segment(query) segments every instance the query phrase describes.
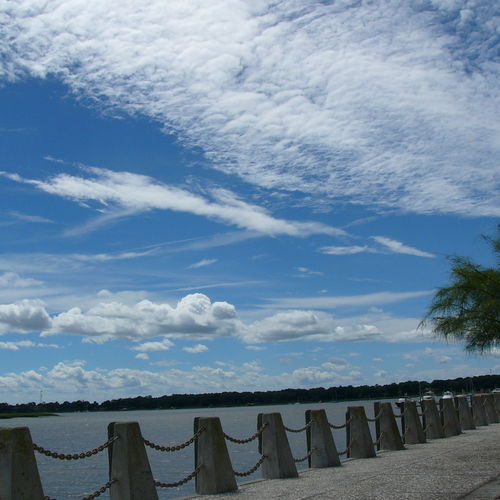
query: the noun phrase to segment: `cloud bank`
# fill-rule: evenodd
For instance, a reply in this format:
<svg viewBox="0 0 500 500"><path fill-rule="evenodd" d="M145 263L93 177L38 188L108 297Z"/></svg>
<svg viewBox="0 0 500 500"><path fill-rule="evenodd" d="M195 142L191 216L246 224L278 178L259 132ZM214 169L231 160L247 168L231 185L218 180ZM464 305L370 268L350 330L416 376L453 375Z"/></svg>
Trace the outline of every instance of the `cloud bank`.
<svg viewBox="0 0 500 500"><path fill-rule="evenodd" d="M443 213L498 217L500 127L499 114L498 11L495 0L413 1L388 0L327 2L215 0L210 2L175 0L100 1L58 0L47 2L20 0L0 4L0 79L6 82L28 77L56 76L80 96L120 112L151 117L168 133L174 133L188 146L199 146L215 168L261 186L386 209L424 214Z"/></svg>

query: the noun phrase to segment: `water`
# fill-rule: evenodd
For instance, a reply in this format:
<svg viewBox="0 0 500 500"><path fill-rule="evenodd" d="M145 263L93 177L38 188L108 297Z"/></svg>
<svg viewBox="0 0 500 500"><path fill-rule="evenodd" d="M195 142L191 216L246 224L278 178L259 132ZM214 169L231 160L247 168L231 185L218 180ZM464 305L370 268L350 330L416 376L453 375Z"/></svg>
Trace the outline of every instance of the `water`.
<svg viewBox="0 0 500 500"><path fill-rule="evenodd" d="M139 421L143 437L152 442L165 446L177 445L190 439L193 434L193 419L198 416L219 416L225 434L241 439L253 435L257 427L257 414L262 413L280 412L286 427L298 429L305 425L305 410L310 409L325 409L329 422L338 425L345 423L345 413L348 405L365 406L368 418L373 418L373 402L352 402L239 407L204 409L69 413L54 417L22 418L1 421L0 426L29 426L34 443L46 449L60 453L77 453L95 448L107 441L107 427L110 422ZM107 450L89 458L73 461L62 461L36 453L36 457L45 495L58 500L70 500L79 499L94 492L108 481L108 459ZM168 483L179 481L194 470L194 445L177 452L160 452L146 448L155 480ZM234 470L240 472L249 470L259 459L258 440L245 444L227 443ZM175 488L158 488L159 499L166 500L194 494L194 480L182 486ZM307 454L306 433L288 433L288 437L294 458L302 458ZM336 447L340 451L346 448L346 433L343 429L333 431ZM261 477L261 471L257 470L253 475L237 479L240 483ZM307 460L296 465L299 470L307 467ZM109 499L108 491L98 498ZM370 423L374 440L376 435Z"/></svg>

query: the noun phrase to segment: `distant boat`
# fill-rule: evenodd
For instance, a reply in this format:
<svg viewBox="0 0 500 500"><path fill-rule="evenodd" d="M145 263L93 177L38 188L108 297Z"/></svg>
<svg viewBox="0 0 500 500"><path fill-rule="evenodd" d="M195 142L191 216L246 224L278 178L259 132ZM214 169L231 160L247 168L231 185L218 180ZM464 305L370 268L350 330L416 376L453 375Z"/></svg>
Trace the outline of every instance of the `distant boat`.
<svg viewBox="0 0 500 500"><path fill-rule="evenodd" d="M454 394L450 391L445 391L442 396L442 399L452 399L454 398Z"/></svg>

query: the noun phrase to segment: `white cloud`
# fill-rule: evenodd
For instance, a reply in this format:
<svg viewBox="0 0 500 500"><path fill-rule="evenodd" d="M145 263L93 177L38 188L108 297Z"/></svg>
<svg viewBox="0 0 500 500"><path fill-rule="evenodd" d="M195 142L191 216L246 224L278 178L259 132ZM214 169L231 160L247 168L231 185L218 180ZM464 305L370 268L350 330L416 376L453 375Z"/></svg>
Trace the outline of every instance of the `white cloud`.
<svg viewBox="0 0 500 500"><path fill-rule="evenodd" d="M148 176L127 172L117 172L95 167L82 167L88 177L78 177L66 174L59 174L46 181L23 179L18 175L0 172L3 176L16 181L28 183L48 193L81 202L95 202L107 208L103 218L107 223L110 218L115 218L151 210L171 210L211 218L226 224L234 225L243 229L270 235L283 234L300 237L316 234L325 234L334 236L345 235L345 231L317 222L292 221L274 218L263 208L247 203L228 190L220 188L210 190L210 200L181 188L160 183ZM100 226L99 219L97 223L93 223L89 230Z"/></svg>
<svg viewBox="0 0 500 500"><path fill-rule="evenodd" d="M103 302L91 308L85 312L78 308L74 308L53 317L50 328L45 330L42 335L65 333L81 335L93 338L121 338L134 340L162 335L174 338L179 337L196 339L207 338L214 338L233 335L240 327L240 323L236 316L235 307L225 302L211 302L207 296L199 293L185 296L174 307L164 303L155 303L148 300L143 300L131 306L117 302Z"/></svg>
<svg viewBox="0 0 500 500"><path fill-rule="evenodd" d="M60 346L56 344L50 344L38 343L31 341L10 341L6 342L0 341L0 349L17 351L21 348L60 348Z"/></svg>
<svg viewBox="0 0 500 500"><path fill-rule="evenodd" d="M33 300L23 300L12 304L0 304L0 333L7 332L27 333L31 332L44 330L50 327L51 320L41 301Z"/></svg>
<svg viewBox="0 0 500 500"><path fill-rule="evenodd" d="M199 261L188 266L186 269L194 269L202 267L208 266L217 262L219 260L217 259L203 259Z"/></svg>
<svg viewBox="0 0 500 500"><path fill-rule="evenodd" d="M355 245L353 246L327 246L320 248L320 252L329 255L350 255L367 252L372 252L372 249L366 246L361 246Z"/></svg>
<svg viewBox="0 0 500 500"><path fill-rule="evenodd" d="M370 2L251 2L220 0L197 2L152 0L135 2L66 0L44 3L20 0L0 6L4 38L0 76L6 82L22 77L56 75L80 95L98 99L127 113L145 115L163 123L167 132L176 132L187 144L200 146L216 168L262 186L309 193L332 199L339 198L389 209L421 213L457 213L465 215L498 215L498 66L496 48L497 27L491 16L496 0L443 2L421 3L377 0Z"/></svg>
<svg viewBox="0 0 500 500"><path fill-rule="evenodd" d="M208 351L208 347L206 345L200 344L196 344L196 345L189 347L184 347L183 349L184 351L192 354L196 354Z"/></svg>
<svg viewBox="0 0 500 500"><path fill-rule="evenodd" d="M397 253L429 258L434 258L435 255L412 247L404 244L396 240L381 236L372 236L371 238L379 244L381 248L370 247L366 245L362 246L358 245L348 246L326 246L319 249L321 253L329 255L352 255L360 253L370 253L374 254L385 253Z"/></svg>
<svg viewBox="0 0 500 500"><path fill-rule="evenodd" d="M149 360L149 355L147 353L143 352L139 353L134 357L137 359L145 360Z"/></svg>
<svg viewBox="0 0 500 500"><path fill-rule="evenodd" d="M17 274L12 272L4 272L0 277L0 287L19 288L25 288L33 286L41 285L42 282L34 279L28 278L23 278Z"/></svg>
<svg viewBox="0 0 500 500"><path fill-rule="evenodd" d="M378 243L388 248L391 252L412 255L422 257L430 258L434 258L435 255L406 245L396 240L381 236L374 236L373 239Z"/></svg>
<svg viewBox="0 0 500 500"><path fill-rule="evenodd" d="M138 345L131 348L132 350L141 352L145 353L146 352L151 352L164 351L168 350L176 344L167 339L163 339L162 341L152 342L146 342ZM145 357L140 359L146 359Z"/></svg>
<svg viewBox="0 0 500 500"><path fill-rule="evenodd" d="M297 308L302 307L308 309L329 309L350 306L364 307L368 306L389 304L421 297L432 294L432 291L418 291L414 292L379 292L361 295L343 296L327 296L313 297L291 298L270 298L265 300L273 307L280 308Z"/></svg>

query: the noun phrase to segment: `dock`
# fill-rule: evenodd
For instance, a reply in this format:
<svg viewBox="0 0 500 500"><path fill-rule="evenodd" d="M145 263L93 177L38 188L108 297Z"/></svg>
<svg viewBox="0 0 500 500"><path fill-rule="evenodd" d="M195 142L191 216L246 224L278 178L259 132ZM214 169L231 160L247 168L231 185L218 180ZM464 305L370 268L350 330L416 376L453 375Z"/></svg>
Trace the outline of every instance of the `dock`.
<svg viewBox="0 0 500 500"><path fill-rule="evenodd" d="M240 484L237 492L214 495L196 495L183 498L191 500L245 500L268 499L313 500L439 500L492 500L500 498L500 424L493 424L464 432L460 435L443 439L429 440L423 444L405 445L406 450L379 452L375 458L343 460L341 467L309 469L300 472L298 478L261 480Z"/></svg>

